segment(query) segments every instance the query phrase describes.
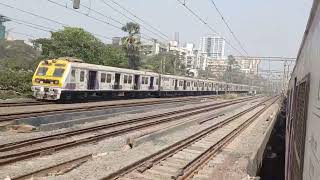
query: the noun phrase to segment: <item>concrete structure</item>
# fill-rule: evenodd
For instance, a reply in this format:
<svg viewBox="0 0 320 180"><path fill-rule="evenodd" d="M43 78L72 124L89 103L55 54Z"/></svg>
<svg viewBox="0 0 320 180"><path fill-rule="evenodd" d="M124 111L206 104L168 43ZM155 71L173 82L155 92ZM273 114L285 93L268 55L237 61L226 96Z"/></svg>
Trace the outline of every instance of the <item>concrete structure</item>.
<svg viewBox="0 0 320 180"><path fill-rule="evenodd" d="M241 68L241 71L247 74L252 74L257 75L258 73L258 66L261 61L262 60L256 59L257 60L253 59L247 59L244 57L238 57L236 56L234 57L238 64Z"/></svg>
<svg viewBox="0 0 320 180"><path fill-rule="evenodd" d="M203 53L207 54L208 57L211 57L215 59L221 59L224 55L225 41L222 37L216 36L206 36L200 38L200 42L199 49L201 53Z"/></svg>
<svg viewBox="0 0 320 180"><path fill-rule="evenodd" d="M208 69L213 77L216 79L218 79L222 77L224 73L225 72L226 72L228 65L228 61L224 59L220 60L209 60L208 63Z"/></svg>

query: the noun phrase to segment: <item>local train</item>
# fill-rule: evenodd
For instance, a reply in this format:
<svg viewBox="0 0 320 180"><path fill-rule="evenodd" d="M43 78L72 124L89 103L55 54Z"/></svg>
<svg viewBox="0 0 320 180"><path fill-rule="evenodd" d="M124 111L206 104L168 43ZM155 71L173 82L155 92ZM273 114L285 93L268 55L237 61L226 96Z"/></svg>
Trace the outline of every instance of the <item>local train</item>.
<svg viewBox="0 0 320 180"><path fill-rule="evenodd" d="M320 125L320 48L320 0L314 0L307 25L297 58L295 66L291 75L287 91L286 124L286 140L285 180L320 180L320 148L318 144L320 145L320 133L319 129Z"/></svg>
<svg viewBox="0 0 320 180"><path fill-rule="evenodd" d="M147 97L182 96L201 95L220 94L228 92L241 93L257 92L262 90L258 87L238 84L234 84L194 78L162 74L151 72L112 67L85 63L81 60L74 58L67 57L42 61L39 64L32 80L32 89L34 97L45 100L59 100L64 99L68 100L75 99L87 99L91 97L108 98L123 96L126 97Z"/></svg>

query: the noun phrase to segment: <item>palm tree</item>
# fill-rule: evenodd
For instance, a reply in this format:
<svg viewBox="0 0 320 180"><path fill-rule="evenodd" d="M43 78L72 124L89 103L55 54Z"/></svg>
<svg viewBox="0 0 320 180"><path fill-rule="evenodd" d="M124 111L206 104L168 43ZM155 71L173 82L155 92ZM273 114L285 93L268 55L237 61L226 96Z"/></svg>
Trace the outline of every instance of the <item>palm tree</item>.
<svg viewBox="0 0 320 180"><path fill-rule="evenodd" d="M122 29L123 31L128 33L128 36L123 38L122 42L123 46L124 49L126 50L128 58L128 64L130 69L138 69L139 64L140 60L140 53L139 55L141 45L140 38L140 25L136 23L130 22L123 26Z"/></svg>

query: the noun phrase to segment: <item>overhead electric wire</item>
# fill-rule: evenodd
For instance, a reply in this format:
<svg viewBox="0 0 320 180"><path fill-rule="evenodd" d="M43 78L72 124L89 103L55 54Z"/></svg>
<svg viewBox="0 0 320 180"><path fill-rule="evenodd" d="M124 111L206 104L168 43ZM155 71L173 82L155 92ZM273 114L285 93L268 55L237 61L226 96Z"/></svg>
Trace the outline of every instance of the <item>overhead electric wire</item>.
<svg viewBox="0 0 320 180"><path fill-rule="evenodd" d="M115 4L122 9L127 12L131 15L139 20L154 30L161 34L168 39L170 39L169 36L168 36L162 32L158 29L153 26L152 25L141 18L139 17L135 14L130 11L122 5L117 2L113 0L107 0L110 1Z"/></svg>
<svg viewBox="0 0 320 180"><path fill-rule="evenodd" d="M213 28L201 17L190 8L183 2L179 1L181 0L176 0L184 7L194 16L201 22L207 26L213 33L221 37L221 38L225 40L225 41L228 45L242 56L244 55L236 48L225 38L222 36Z"/></svg>
<svg viewBox="0 0 320 180"><path fill-rule="evenodd" d="M87 14L80 11L78 11L72 8L67 7L61 4L51 0L48 0L49 2L57 5L72 11L83 15L95 20L103 23L113 27L122 31L122 27L117 26L111 23L97 18L93 16L91 16ZM141 34L143 33L140 34L147 37L140 37L144 39L152 42L152 40L153 38L145 34ZM151 39L148 39L149 38Z"/></svg>
<svg viewBox="0 0 320 180"><path fill-rule="evenodd" d="M18 11L22 12L38 17L49 21L54 22L63 26L67 26L67 25L51 19L47 18L31 12L23 10L13 6L6 4L0 2L0 5L6 6L6 7L17 10Z"/></svg>
<svg viewBox="0 0 320 180"><path fill-rule="evenodd" d="M34 29L37 30L39 30L47 32L55 32L59 30L60 29L54 29L49 27L45 27L45 26L32 23L26 21L22 21L20 22L15 20L11 20L10 16L9 18L11 21L12 22L19 24L21 24ZM105 39L112 40L112 38L101 35L100 34L92 33L94 35Z"/></svg>
<svg viewBox="0 0 320 180"><path fill-rule="evenodd" d="M125 17L131 21L137 23L138 25L139 23L142 28L143 26L145 30L155 35L164 40L168 40L164 38L160 35L156 33L142 25L132 18L123 13L119 10L115 8L109 4L107 3L103 0L100 1L102 2L109 7L120 14ZM149 36L151 39L156 39L154 38L153 38Z"/></svg>
<svg viewBox="0 0 320 180"><path fill-rule="evenodd" d="M113 21L123 26L124 24L116 19L114 19L114 18L110 16L106 16L106 15L96 10L94 10L94 9L82 4L79 6L81 6L93 12L95 12L95 13L100 15Z"/></svg>
<svg viewBox="0 0 320 180"><path fill-rule="evenodd" d="M57 31L55 29L41 25L35 24L36 23L27 22L27 21L14 18L6 16L7 17L13 22L20 24L23 24L30 27L30 26L41 27L39 28L49 29L53 31ZM48 30L43 30L46 31Z"/></svg>
<svg viewBox="0 0 320 180"><path fill-rule="evenodd" d="M11 33L21 35L35 39L36 38L38 38L30 34L18 32L17 31L13 31L9 30L11 31L6 31L7 33Z"/></svg>
<svg viewBox="0 0 320 180"><path fill-rule="evenodd" d="M97 18L93 16L91 16L87 14L80 11L78 11L72 8L67 7L61 4L51 0L47 0L50 2L57 5L67 9L72 10L72 11L86 16L97 21L104 23L115 28L120 29L122 28L111 23Z"/></svg>
<svg viewBox="0 0 320 180"><path fill-rule="evenodd" d="M220 16L222 20L228 29L231 34L237 42L243 51L248 55L248 53L245 49L243 45L239 39L235 34L233 30L231 28L229 24L224 17L222 13L217 6L214 1L215 0L210 0L212 3L214 7Z"/></svg>
<svg viewBox="0 0 320 180"><path fill-rule="evenodd" d="M18 8L4 3L0 2L0 5L6 6L7 7L24 13L29 14L34 16L48 21L53 22L60 25L64 27L70 27L70 26L64 23L48 18L31 12L24 10ZM32 28L44 31L51 32L51 31L45 29L51 29L52 31L52 28L41 28L41 26L44 27L46 27L41 25L36 25L33 23L28 22L24 21L26 26L28 26ZM99 34L93 33L89 32L94 35L105 39L112 40L112 38L104 36ZM19 20L12 19L16 23L23 24L23 21ZM34 27L34 26L38 26L39 27Z"/></svg>

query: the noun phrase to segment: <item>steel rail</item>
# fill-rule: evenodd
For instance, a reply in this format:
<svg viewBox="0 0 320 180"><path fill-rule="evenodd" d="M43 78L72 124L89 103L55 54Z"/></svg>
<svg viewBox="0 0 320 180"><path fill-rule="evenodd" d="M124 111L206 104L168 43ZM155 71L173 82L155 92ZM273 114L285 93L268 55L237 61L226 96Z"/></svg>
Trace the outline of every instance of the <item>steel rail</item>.
<svg viewBox="0 0 320 180"><path fill-rule="evenodd" d="M0 103L0 107L10 107L25 106L30 106L41 105L45 105L54 104L51 102L40 102L34 101L36 102L31 101L29 102L8 102Z"/></svg>
<svg viewBox="0 0 320 180"><path fill-rule="evenodd" d="M135 125L121 129L105 133L72 141L49 146L43 147L36 149L15 153L0 156L0 165L4 165L18 161L41 155L50 154L56 151L72 147L91 142L98 141L103 139L112 137L124 134L140 129L168 122L175 121L182 118L201 113L225 107L231 105L249 100L237 100L235 101L230 101L219 103L214 104L216 105L209 105L181 110L182 111L176 111L170 112L171 117L163 117L163 114L146 117L144 117L141 119L138 118L134 120L135 123L147 120L153 120L151 119L162 117L158 120L149 122L143 124ZM11 150L20 147L24 147L24 148L28 145L35 145L34 141L30 141L7 145L3 145L2 152ZM121 125L128 125L128 120L127 122L118 122L118 123L104 127L104 129L108 128L117 127L121 123ZM59 134L61 135L54 138L59 138L66 137L67 134ZM48 142L42 139L41 138L40 142ZM97 130L90 129L90 132ZM84 133L80 131L81 135Z"/></svg>
<svg viewBox="0 0 320 180"><path fill-rule="evenodd" d="M270 107L272 105L277 101L280 99L278 98L277 98L256 113L235 129L226 136L221 139L204 152L191 161L181 169L181 174L175 177L175 179L182 180L188 179L189 178L195 173L203 166L215 155L224 147L227 145L242 132Z"/></svg>
<svg viewBox="0 0 320 180"><path fill-rule="evenodd" d="M12 179L10 180L20 180L31 179L35 177L47 176L49 174L54 171L63 170L67 168L69 166L76 164L78 165L83 163L91 159L93 155L94 154L87 154L89 155L82 156L78 158L70 160L70 161L63 162L49 167L43 168L39 170L22 175L10 178Z"/></svg>
<svg viewBox="0 0 320 180"><path fill-rule="evenodd" d="M81 111L82 112L89 111L100 110L108 108L118 108L136 106L144 106L151 105L168 103L185 102L191 101L198 98L193 97L191 98L180 99L176 99L170 100L172 99L164 100L157 100L145 102L137 102L123 103L115 104L99 105L95 105L76 108L72 107L73 108L64 108L49 110L34 111L28 112L11 113L5 114L0 114L0 122L12 121L12 120L24 118L35 117L49 115L53 115L57 114L77 112ZM205 97L208 98L216 98L214 97Z"/></svg>
<svg viewBox="0 0 320 180"><path fill-rule="evenodd" d="M184 149L199 140L218 129L228 124L234 120L247 113L263 105L264 105L265 102L270 101L270 99L267 100L262 102L230 117L220 122L209 127L204 130L190 136L184 139L173 144L168 147L157 152L138 161L115 172L110 174L107 176L103 178L103 180L116 179L121 177L135 170L138 170L139 172L143 172L150 168L155 164L156 164L169 157L170 157L183 149ZM259 112L255 114L256 116L260 112L262 111L259 111Z"/></svg>

